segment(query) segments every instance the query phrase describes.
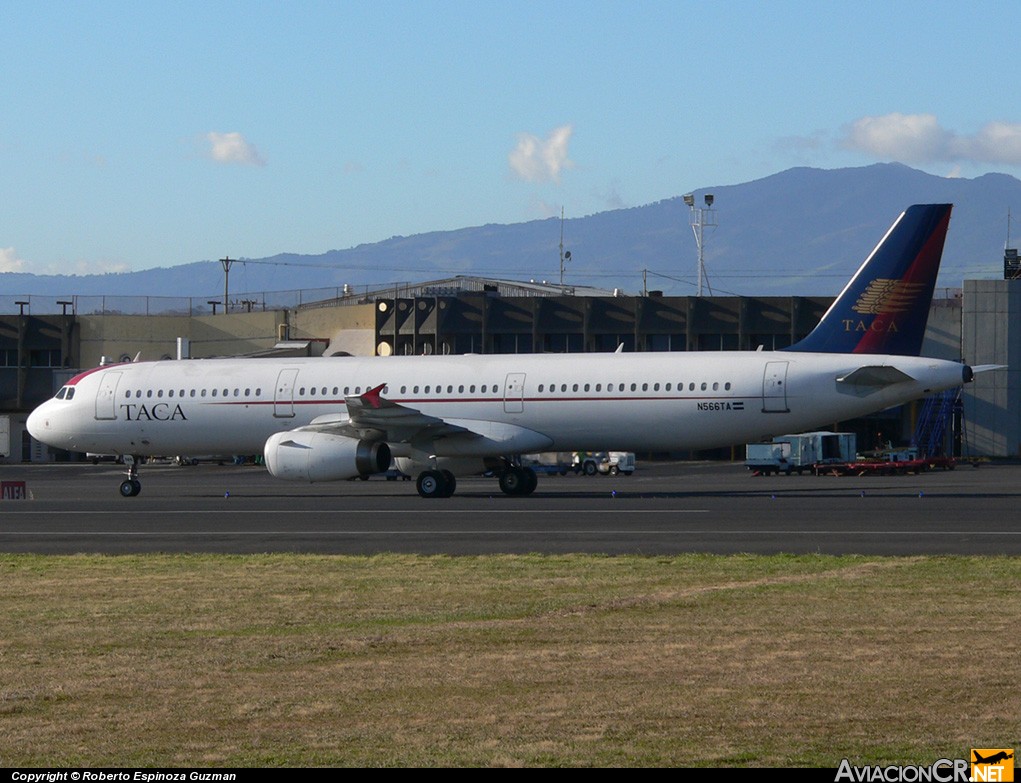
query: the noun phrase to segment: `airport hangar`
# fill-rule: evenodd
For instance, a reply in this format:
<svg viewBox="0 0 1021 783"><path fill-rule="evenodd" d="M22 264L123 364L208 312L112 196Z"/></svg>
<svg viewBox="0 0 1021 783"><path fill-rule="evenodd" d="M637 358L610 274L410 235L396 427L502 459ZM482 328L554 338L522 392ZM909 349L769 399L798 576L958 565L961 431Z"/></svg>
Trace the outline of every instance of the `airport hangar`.
<svg viewBox="0 0 1021 783"><path fill-rule="evenodd" d="M70 296L60 300L35 296L0 297L0 453L8 461L47 461L79 458L34 442L25 429L26 415L78 371L106 362L216 356L367 355L564 352L657 351L784 349L811 331L833 299L829 297L664 296L654 291L637 296L580 287L461 276L417 285L403 284L356 292L351 287L236 295L225 309L220 298ZM1006 251L1003 280L965 280L963 289L937 289L931 308L923 355L972 363L1007 365L1007 369L981 374L965 390L952 421L944 447L964 456L1021 457L1021 269L1016 252ZM872 448L878 432L896 444L907 445L913 436L921 402L851 422L833 422L833 428L859 433L859 448ZM669 456L743 459L743 448L694 453L680 452Z"/></svg>

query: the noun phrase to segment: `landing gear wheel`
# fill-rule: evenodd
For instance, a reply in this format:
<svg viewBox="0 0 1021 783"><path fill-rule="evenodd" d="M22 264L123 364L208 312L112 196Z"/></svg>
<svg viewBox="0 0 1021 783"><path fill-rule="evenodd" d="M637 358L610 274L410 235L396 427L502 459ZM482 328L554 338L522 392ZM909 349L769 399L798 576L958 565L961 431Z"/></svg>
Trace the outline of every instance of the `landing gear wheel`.
<svg viewBox="0 0 1021 783"><path fill-rule="evenodd" d="M537 476L532 468L523 468L512 465L499 475L499 487L505 494L513 496L522 496L531 494L535 490L538 480Z"/></svg>
<svg viewBox="0 0 1021 783"><path fill-rule="evenodd" d="M119 488L120 494L124 497L133 497L138 495L141 490L141 483L136 479L129 479L122 482Z"/></svg>
<svg viewBox="0 0 1021 783"><path fill-rule="evenodd" d="M535 471L530 468L522 468L525 475L525 486L522 495L529 495L533 493L537 487L538 481L538 477Z"/></svg>
<svg viewBox="0 0 1021 783"><path fill-rule="evenodd" d="M524 474L521 468L515 467L509 467L499 475L499 487L505 494L513 496L521 494L521 489L524 484L525 480Z"/></svg>
<svg viewBox="0 0 1021 783"><path fill-rule="evenodd" d="M416 485L419 495L424 498L449 497L453 490L453 481L448 482L447 478L443 472L435 470L426 470L419 474Z"/></svg>
<svg viewBox="0 0 1021 783"><path fill-rule="evenodd" d="M456 487L456 479L453 473L448 470L442 470L441 472L445 485L441 497L448 498L454 494Z"/></svg>

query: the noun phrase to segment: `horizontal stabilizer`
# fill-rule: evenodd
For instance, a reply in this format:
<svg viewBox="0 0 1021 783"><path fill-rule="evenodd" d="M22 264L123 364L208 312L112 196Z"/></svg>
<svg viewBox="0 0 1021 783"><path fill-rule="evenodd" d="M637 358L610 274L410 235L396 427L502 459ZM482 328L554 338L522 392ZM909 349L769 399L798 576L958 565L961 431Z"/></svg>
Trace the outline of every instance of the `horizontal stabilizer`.
<svg viewBox="0 0 1021 783"><path fill-rule="evenodd" d="M836 378L838 383L857 386L876 387L883 387L915 380L910 376L893 366L867 366L858 368L847 375Z"/></svg>

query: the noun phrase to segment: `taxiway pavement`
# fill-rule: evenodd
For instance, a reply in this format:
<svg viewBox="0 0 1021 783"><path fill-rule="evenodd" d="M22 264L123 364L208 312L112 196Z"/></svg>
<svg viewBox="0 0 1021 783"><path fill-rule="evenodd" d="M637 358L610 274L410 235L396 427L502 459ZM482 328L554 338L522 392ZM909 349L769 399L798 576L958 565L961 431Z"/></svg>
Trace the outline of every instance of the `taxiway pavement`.
<svg viewBox="0 0 1021 783"><path fill-rule="evenodd" d="M659 555L687 552L812 553L887 555L950 554L1021 554L1021 466L993 464L905 476L835 477L799 476L752 477L742 465L728 463L642 462L632 477L541 476L538 491L526 499L503 496L493 478L460 478L454 498L422 500L411 482L376 479L308 485L276 481L260 467L204 464L199 466L147 465L141 469L142 494L123 499L118 492L122 469L108 464L0 465L0 480L26 482L31 500L0 500L0 551L50 553L216 552L221 553L282 552L367 554L393 552L465 555L496 553L633 553Z"/></svg>

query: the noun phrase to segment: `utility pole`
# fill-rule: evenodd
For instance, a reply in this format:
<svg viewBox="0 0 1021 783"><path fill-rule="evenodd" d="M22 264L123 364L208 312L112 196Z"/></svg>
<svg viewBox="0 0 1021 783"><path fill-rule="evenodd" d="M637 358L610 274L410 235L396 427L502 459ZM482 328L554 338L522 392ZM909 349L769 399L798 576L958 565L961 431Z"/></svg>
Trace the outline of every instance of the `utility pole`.
<svg viewBox="0 0 1021 783"><path fill-rule="evenodd" d="M229 270L231 266L235 261L229 258L229 256L219 260L224 271L224 282L223 311L226 315L229 309L228 288Z"/></svg>

